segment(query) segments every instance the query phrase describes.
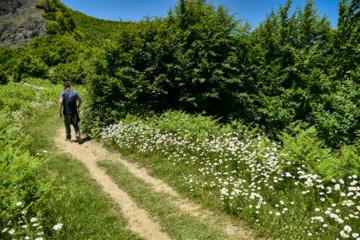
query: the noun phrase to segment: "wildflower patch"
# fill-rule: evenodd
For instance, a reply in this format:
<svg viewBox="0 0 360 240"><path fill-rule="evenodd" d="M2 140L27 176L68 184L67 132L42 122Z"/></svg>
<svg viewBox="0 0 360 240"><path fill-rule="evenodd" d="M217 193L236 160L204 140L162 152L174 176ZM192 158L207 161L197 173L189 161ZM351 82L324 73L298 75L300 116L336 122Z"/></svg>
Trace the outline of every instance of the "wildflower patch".
<svg viewBox="0 0 360 240"><path fill-rule="evenodd" d="M194 197L204 199L214 199L222 205L222 209L228 213L244 217L251 226L257 229L263 234L275 237L300 239L298 238L331 239L343 237L357 238L360 229L359 212L360 204L359 200L360 192L359 178L356 174L347 176L346 179L327 179L314 172L308 162L292 151L283 147L280 143L272 141L243 126L234 131L225 126L215 130L209 129L198 134L183 128L165 128L166 119L155 121L154 119L130 121L128 117L117 124L102 129L101 138L106 144L117 149L124 154L132 154L137 158L147 159L148 165L155 171L170 174L177 179L180 188L185 186ZM167 122L167 126L177 126Z"/></svg>

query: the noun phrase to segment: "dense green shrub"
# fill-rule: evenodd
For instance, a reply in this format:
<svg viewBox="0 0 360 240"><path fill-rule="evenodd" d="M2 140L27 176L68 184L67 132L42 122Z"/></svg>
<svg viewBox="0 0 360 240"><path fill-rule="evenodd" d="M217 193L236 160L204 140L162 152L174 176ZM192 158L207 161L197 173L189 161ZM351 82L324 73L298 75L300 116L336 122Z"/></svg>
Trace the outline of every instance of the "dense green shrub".
<svg viewBox="0 0 360 240"><path fill-rule="evenodd" d="M7 84L8 82L8 77L4 72L0 70L0 85L3 84Z"/></svg>
<svg viewBox="0 0 360 240"><path fill-rule="evenodd" d="M52 83L57 84L61 84L64 82L70 82L74 84L84 84L87 76L88 65L88 61L81 59L77 61L65 64L60 64L53 68L50 73L49 78Z"/></svg>
<svg viewBox="0 0 360 240"><path fill-rule="evenodd" d="M30 44L29 49L30 53L37 56L44 62L49 66L55 66L61 63L66 63L78 60L80 56L86 49L83 45L68 36L57 35L53 36L54 35L47 35L49 36L44 36L36 39Z"/></svg>
<svg viewBox="0 0 360 240"><path fill-rule="evenodd" d="M35 5L37 8L41 8L41 9L45 8L45 4L42 0L41 2L35 4Z"/></svg>
<svg viewBox="0 0 360 240"><path fill-rule="evenodd" d="M51 33L63 33L61 34L69 33L73 33L76 27L73 17L70 10L62 3L58 0L46 0L48 7L47 5L47 10L43 17L45 17L51 21L46 24L46 26L47 30Z"/></svg>
<svg viewBox="0 0 360 240"><path fill-rule="evenodd" d="M61 32L60 29L60 28L57 22L55 21L47 21L45 24L46 29L49 34L56 34Z"/></svg>
<svg viewBox="0 0 360 240"><path fill-rule="evenodd" d="M29 50L23 47L9 48L11 47L0 47L0 71L2 71L7 75L12 75L12 70L15 65L17 62L18 58L24 56L27 52Z"/></svg>
<svg viewBox="0 0 360 240"><path fill-rule="evenodd" d="M314 125L325 146L339 148L343 144L350 144L354 142L360 121L358 110L359 68L354 63L358 62L357 48L348 49L355 45L359 23L354 14L360 7L353 1L340 1L338 30L332 29L328 18L320 15L314 1L310 0L302 7L298 7L291 13L292 0L288 1L277 10L273 10L259 26L251 32L248 24L240 24L222 5L217 9L209 2L198 0L180 1L165 18L146 19L136 24L126 24L109 40L104 42L96 57L92 62L88 85L91 96L85 122L91 128L92 124L110 124L130 113L142 114L150 110L160 114L167 109L182 110L189 113L205 113L212 116L220 117L222 122L227 122L233 119L241 119L248 123L254 123L272 136L295 122L304 122Z"/></svg>
<svg viewBox="0 0 360 240"><path fill-rule="evenodd" d="M40 77L46 78L48 74L48 67L41 59L28 55L19 59L13 69L13 80L16 82L20 82L23 78L30 77L37 77L42 78Z"/></svg>
<svg viewBox="0 0 360 240"><path fill-rule="evenodd" d="M235 53L242 51L237 49L238 37L247 29L239 29L233 15L228 14L228 10L221 6L217 9L212 5L197 0L187 2L183 7L177 6L166 19L146 19L136 24L128 24L123 26L119 33L111 40L104 42L102 49L92 64L88 84L91 94L89 109L96 108L96 111L90 110L88 119L89 123L94 120L96 114L105 125L130 112L145 112L149 109L159 112L169 108L183 110L194 113L206 111L208 114L222 116L237 112L239 109L242 87L241 81L238 76L239 70L236 66L239 60Z"/></svg>

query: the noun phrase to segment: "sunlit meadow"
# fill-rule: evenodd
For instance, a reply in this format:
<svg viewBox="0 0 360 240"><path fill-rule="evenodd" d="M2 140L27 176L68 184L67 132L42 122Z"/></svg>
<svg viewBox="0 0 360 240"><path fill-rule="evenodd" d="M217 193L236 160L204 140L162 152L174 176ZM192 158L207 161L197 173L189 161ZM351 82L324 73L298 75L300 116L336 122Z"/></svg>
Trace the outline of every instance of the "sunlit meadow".
<svg viewBox="0 0 360 240"><path fill-rule="evenodd" d="M310 166L295 153L281 145L243 126L234 131L223 128L212 128L210 125L207 131L190 131L183 127L190 119L183 115L184 119L177 119L179 127L165 119L131 120L126 119L119 123L102 129L101 140L125 154L136 154L136 156L145 158L154 157L163 159L169 167L169 173L177 168L186 169L186 175L180 184L186 185L189 191L196 195L216 195L221 202L223 210L243 218L254 228L265 235L283 239L359 239L360 223L359 219L360 205L359 199L360 193L359 176L351 175L344 179L333 179L326 180L321 176L309 172ZM315 163L321 159L314 159Z"/></svg>

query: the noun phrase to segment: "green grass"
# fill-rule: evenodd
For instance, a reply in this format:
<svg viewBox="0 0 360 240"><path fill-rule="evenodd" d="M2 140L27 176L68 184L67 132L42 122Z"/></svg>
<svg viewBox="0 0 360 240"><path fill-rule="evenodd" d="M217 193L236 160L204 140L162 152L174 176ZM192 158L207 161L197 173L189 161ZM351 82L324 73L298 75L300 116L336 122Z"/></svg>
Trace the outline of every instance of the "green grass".
<svg viewBox="0 0 360 240"><path fill-rule="evenodd" d="M222 223L218 218L216 223L214 219L204 219L205 223L195 217L181 210L174 203L176 199L165 193L154 192L151 185L136 177L127 170L121 163L107 160L98 162L98 165L106 170L106 172L118 186L129 194L137 205L150 213L154 218L159 220L162 227L172 239L226 239L228 236L224 233Z"/></svg>
<svg viewBox="0 0 360 240"><path fill-rule="evenodd" d="M42 203L37 205L36 208L41 209L41 217L46 220L44 226L45 232L57 223L63 223L63 229L51 236L52 239L142 239L127 228L126 230L127 221L122 214L119 207L107 194L103 192L101 186L92 179L88 171L81 163L67 155L63 154L56 149L54 142L51 137L57 135L57 130L63 123L62 119L57 117L57 105L50 110L46 109L37 109L36 116L28 120L25 126L26 132L34 137L34 143L30 151L33 153L48 150L48 163L43 166L43 177L49 181L53 182L54 189L46 198Z"/></svg>

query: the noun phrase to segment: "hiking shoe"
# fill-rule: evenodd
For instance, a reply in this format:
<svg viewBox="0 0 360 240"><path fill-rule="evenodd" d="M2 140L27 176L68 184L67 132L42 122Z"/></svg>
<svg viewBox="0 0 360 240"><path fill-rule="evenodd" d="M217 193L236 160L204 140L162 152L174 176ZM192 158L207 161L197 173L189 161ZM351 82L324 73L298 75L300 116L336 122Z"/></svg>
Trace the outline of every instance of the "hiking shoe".
<svg viewBox="0 0 360 240"><path fill-rule="evenodd" d="M78 135L77 133L76 137L77 139L79 144L82 144L83 142L79 133Z"/></svg>
<svg viewBox="0 0 360 240"><path fill-rule="evenodd" d="M71 142L71 139L67 138L66 137L65 141L70 142Z"/></svg>

